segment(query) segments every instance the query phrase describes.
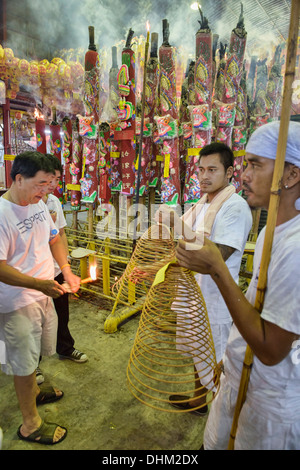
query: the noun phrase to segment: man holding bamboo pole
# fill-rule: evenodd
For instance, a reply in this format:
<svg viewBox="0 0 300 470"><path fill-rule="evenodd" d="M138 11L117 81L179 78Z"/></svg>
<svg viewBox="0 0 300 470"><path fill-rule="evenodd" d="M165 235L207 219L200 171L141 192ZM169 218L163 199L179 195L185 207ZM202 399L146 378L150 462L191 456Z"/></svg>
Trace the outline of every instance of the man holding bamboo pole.
<svg viewBox="0 0 300 470"><path fill-rule="evenodd" d="M300 347L300 291L298 283L300 271L300 123L290 122L288 131L284 170L281 181L280 196L273 242L262 311L258 311L254 306L264 241L265 229L261 231L257 241L254 260L253 277L245 297L232 278L218 250L207 238L202 249L195 250L194 246L180 240L177 252L177 257L180 265L201 273L210 275L218 287L227 305L233 320L233 324L224 357L224 374L222 374L220 390L212 405L206 427L204 438L204 449L227 449L235 409L246 346L247 343L254 354L247 394L240 413L235 440L235 449L252 450L285 450L300 449L300 356L298 348ZM259 128L252 134L246 149L247 168L243 174L243 186L249 207L269 208L274 167L280 126L280 122L273 122Z"/></svg>

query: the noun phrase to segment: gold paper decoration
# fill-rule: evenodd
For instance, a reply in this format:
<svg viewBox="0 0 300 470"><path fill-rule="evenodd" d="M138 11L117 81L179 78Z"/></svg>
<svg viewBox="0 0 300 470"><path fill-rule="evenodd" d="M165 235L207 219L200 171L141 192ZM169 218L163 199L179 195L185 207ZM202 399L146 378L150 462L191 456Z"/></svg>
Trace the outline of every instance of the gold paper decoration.
<svg viewBox="0 0 300 470"><path fill-rule="evenodd" d="M173 408L169 402L169 395L178 394L185 396L182 403L188 403L190 398L194 396L195 388L194 364L197 370L202 387L196 390L204 397L209 404L218 388L219 378L212 335L207 314L205 303L199 287L192 272L174 263L167 265L159 271L154 282L147 295L135 340L130 357L127 370L128 386L132 394L144 404L162 411L177 412L192 411ZM205 405L195 406L194 410L201 408Z"/></svg>

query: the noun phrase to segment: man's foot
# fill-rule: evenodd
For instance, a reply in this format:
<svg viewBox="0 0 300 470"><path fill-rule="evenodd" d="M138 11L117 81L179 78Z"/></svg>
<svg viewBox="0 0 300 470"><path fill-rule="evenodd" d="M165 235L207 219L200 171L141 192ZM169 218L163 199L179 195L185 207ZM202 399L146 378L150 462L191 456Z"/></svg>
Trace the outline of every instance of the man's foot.
<svg viewBox="0 0 300 470"><path fill-rule="evenodd" d="M36 398L36 403L37 405L41 405L55 402L62 398L65 394L60 390L51 386L46 386L48 387L43 386L45 387L40 388Z"/></svg>
<svg viewBox="0 0 300 470"><path fill-rule="evenodd" d="M208 407L205 403L201 403L200 401L195 398L196 399L189 399L189 397L182 395L171 395L169 398L169 403L174 407L181 410L186 411L199 416L205 416L208 412Z"/></svg>
<svg viewBox="0 0 300 470"><path fill-rule="evenodd" d="M37 429L33 429L27 428L23 425L20 426L17 432L19 438L23 440L49 445L53 445L58 443L62 441L66 437L67 433L67 429L54 423L49 423L42 420L40 425Z"/></svg>
<svg viewBox="0 0 300 470"><path fill-rule="evenodd" d="M36 381L37 385L41 385L44 381L45 380L42 372L40 368L38 366L36 369Z"/></svg>
<svg viewBox="0 0 300 470"><path fill-rule="evenodd" d="M88 358L85 353L82 352L76 349L74 349L74 350L71 354L67 355L59 355L59 358L62 359L69 359L75 362L79 363L83 363L87 361L88 359Z"/></svg>

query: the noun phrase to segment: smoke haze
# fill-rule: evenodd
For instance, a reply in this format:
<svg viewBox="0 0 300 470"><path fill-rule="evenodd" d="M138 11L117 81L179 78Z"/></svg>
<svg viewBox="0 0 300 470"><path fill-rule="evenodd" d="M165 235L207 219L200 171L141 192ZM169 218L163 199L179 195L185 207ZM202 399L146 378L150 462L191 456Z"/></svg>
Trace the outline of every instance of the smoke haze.
<svg viewBox="0 0 300 470"><path fill-rule="evenodd" d="M162 42L162 20L167 17L170 27L170 44L177 47L181 47L193 58L195 51L195 35L199 27L200 14L190 8L192 0L174 0L170 1L156 0L82 0L21 0L8 0L7 5L7 13L9 46L20 56L19 50L23 51L23 55L31 59L33 55L40 55L42 46L46 47L50 50L88 48L88 25L95 26L95 41L99 49L106 47L110 48L126 38L129 28L133 28L135 36L146 35L146 21L150 20L151 32L159 33L159 46ZM262 19L263 15L255 0L246 0L244 4L245 27L248 34L247 39L248 55L254 54L263 48L269 49L285 39L274 26L280 17L279 13L269 22L270 28L266 29L253 13L256 6L258 16ZM217 0L202 0L201 5L203 13L207 18L212 32L219 35L219 41L229 43L231 31L236 26L240 13L241 7L240 2ZM24 52L24 35L31 37ZM279 9L283 15L281 1ZM289 4L285 3L287 9ZM37 45L36 39L40 41Z"/></svg>

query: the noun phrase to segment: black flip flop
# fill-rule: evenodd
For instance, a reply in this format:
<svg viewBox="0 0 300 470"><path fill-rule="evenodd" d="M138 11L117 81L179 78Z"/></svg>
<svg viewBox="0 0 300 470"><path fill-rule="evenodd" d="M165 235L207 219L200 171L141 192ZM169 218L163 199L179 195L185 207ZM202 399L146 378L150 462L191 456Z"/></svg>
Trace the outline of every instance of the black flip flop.
<svg viewBox="0 0 300 470"><path fill-rule="evenodd" d="M37 405L41 405L51 403L60 400L64 395L63 391L61 395L56 395L56 392L52 386L45 387L45 386L40 388L40 392L36 398L36 403Z"/></svg>
<svg viewBox="0 0 300 470"><path fill-rule="evenodd" d="M27 437L23 436L20 431L22 424L18 429L17 434L20 439L25 441L42 444L49 445L54 445L59 443L63 441L68 433L66 428L55 423L53 423L42 421L41 426L35 431ZM57 428L57 426L65 430L65 434L57 441L53 442L54 435Z"/></svg>
<svg viewBox="0 0 300 470"><path fill-rule="evenodd" d="M188 401L189 397L181 395L171 395L169 398L169 403L174 407L191 413L200 416L204 416L208 413L208 409L207 405L202 406L202 407L197 409L196 407L190 405Z"/></svg>

